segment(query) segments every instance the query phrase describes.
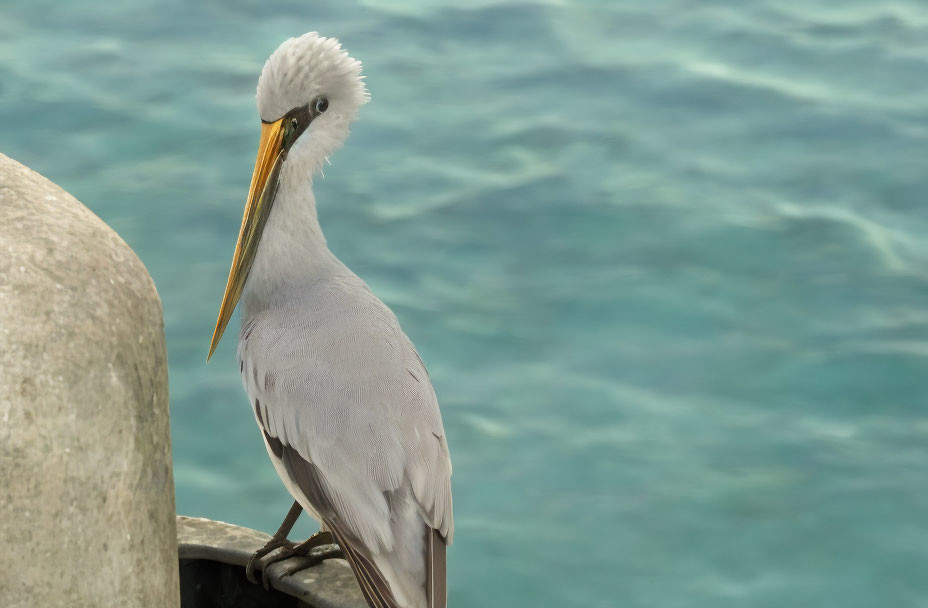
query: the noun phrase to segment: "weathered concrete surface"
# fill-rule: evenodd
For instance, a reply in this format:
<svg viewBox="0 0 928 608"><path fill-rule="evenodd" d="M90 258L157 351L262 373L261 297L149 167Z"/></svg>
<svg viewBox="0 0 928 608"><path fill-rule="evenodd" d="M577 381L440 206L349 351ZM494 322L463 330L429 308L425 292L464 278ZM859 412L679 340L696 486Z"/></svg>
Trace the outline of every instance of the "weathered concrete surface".
<svg viewBox="0 0 928 608"><path fill-rule="evenodd" d="M293 558L270 565L269 582L273 588L288 594L315 608L367 608L356 579L347 562L341 559L332 559L288 576L284 574L289 567L298 564L301 558ZM177 523L179 554L182 560L192 559L209 560L244 567L251 555L269 540L270 536L253 530L206 519L177 516ZM242 570L242 581L247 584Z"/></svg>
<svg viewBox="0 0 928 608"><path fill-rule="evenodd" d="M106 225L69 194L41 176L0 154L0 604L5 607L175 607L179 605L176 536L170 448L166 356L160 300L147 271L127 245Z"/></svg>

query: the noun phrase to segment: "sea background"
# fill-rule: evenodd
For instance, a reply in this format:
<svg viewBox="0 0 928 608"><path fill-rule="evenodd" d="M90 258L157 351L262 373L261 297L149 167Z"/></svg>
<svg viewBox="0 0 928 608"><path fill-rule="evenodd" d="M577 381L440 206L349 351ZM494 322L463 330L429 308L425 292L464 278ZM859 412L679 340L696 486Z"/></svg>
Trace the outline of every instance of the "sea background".
<svg viewBox="0 0 928 608"><path fill-rule="evenodd" d="M928 4L912 1L744 0L571 2L131 1L112 3L1 0L0 5L0 149L68 189L120 233L146 264L163 299L170 367L172 427L178 512L274 531L291 503L265 453L234 364L234 328L208 366L204 361L230 262L257 146L256 79L266 57L286 38L313 30L338 37L363 64L373 99L315 188L329 245L396 313L427 363L440 400L453 457L456 539L449 556L450 607L925 607L928 598Z"/></svg>

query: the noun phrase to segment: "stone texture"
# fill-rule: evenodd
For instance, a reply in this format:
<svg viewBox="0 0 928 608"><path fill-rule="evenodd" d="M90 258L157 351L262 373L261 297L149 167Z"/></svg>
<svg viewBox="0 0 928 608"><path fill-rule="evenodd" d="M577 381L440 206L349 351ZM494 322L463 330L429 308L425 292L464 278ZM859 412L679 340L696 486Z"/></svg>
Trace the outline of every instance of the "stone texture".
<svg viewBox="0 0 928 608"><path fill-rule="evenodd" d="M332 559L289 576L281 576L289 566L299 563L300 558L292 558L272 565L269 571L269 580L272 587L296 598L315 608L368 608L347 561L340 559ZM178 547L181 560L210 560L243 567L247 564L249 557L269 540L270 536L253 530L206 519L177 516ZM244 569L240 575L245 582Z"/></svg>
<svg viewBox="0 0 928 608"><path fill-rule="evenodd" d="M36 173L0 154L0 539L0 604L7 608L30 607L179 606L178 570L170 446L166 357L160 300L147 271L128 246L104 223L68 193Z"/></svg>

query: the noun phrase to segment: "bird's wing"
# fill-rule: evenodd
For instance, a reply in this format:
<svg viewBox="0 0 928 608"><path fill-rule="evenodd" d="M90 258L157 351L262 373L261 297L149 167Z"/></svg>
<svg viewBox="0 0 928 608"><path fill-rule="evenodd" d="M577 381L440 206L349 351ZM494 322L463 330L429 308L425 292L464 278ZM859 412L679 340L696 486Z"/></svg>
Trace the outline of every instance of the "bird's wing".
<svg viewBox="0 0 928 608"><path fill-rule="evenodd" d="M243 379L269 444L278 442L284 470L316 512L343 543L371 606L391 606L389 594L400 598L423 594L429 585L435 593L444 586L444 548L454 537L450 486L451 464L438 405L426 369L392 313L359 282L317 286L292 309L278 309L249 317L243 325L239 353ZM427 605L443 606L443 598ZM442 581L436 581L440 565Z"/></svg>
<svg viewBox="0 0 928 608"><path fill-rule="evenodd" d="M269 436L265 431L265 440L274 457L278 458L290 479L295 483L301 494L313 507L316 513L334 536L356 574L362 593L371 608L399 608L398 604L389 582L375 563L372 554L357 537L346 528L328 491L320 471L311 463L302 458L294 448L284 445L276 438Z"/></svg>

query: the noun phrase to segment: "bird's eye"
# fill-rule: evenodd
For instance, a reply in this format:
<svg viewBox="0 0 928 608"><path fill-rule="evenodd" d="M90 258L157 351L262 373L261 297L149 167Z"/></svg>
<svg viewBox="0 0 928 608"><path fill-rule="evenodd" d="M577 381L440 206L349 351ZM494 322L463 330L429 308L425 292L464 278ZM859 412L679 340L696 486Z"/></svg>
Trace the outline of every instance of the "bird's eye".
<svg viewBox="0 0 928 608"><path fill-rule="evenodd" d="M293 117L290 122L291 122L291 126L294 131L296 131L297 130L299 126L299 122L297 118Z"/></svg>
<svg viewBox="0 0 928 608"><path fill-rule="evenodd" d="M316 100L314 104L314 109L317 114L323 113L327 110L328 106L328 101L325 97L321 97Z"/></svg>

